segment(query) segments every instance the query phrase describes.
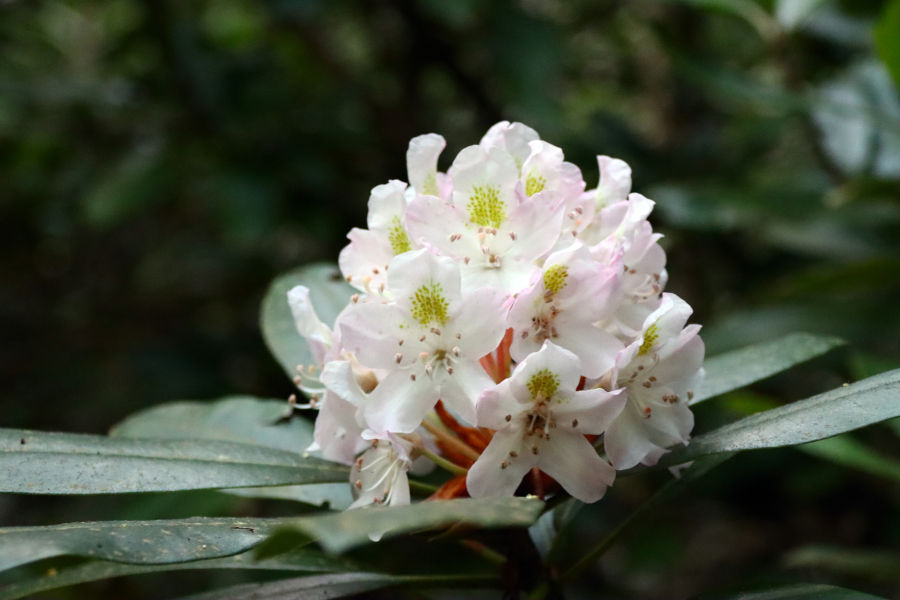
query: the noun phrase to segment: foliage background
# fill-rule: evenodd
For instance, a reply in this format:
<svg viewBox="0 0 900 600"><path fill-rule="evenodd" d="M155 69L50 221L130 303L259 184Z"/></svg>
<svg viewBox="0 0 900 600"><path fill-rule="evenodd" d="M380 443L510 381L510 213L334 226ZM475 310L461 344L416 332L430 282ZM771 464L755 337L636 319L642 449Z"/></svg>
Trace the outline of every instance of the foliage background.
<svg viewBox="0 0 900 600"><path fill-rule="evenodd" d="M136 409L178 398L212 398L236 392L286 398L292 388L264 347L257 328L257 305L271 277L303 262L335 259L349 228L363 224L369 188L388 179L405 177L405 145L414 134L439 131L450 143L441 166L500 118L530 124L583 168L589 186L596 182L596 153L622 157L634 168L635 188L659 202L652 218L669 251L670 288L693 304L710 353L797 330L843 335L852 347L698 410L698 430L781 401L800 397L900 365L900 105L898 101L900 2L807 0L493 1L171 1L0 2L0 403L4 426L101 433ZM898 479L880 478L785 449L737 457L608 554L583 588L587 596L681 597L734 584L796 578L831 582L887 594L900 588L871 553L900 546ZM0 497L0 524L39 525L79 519L238 514L292 514L296 506L195 494L71 499ZM180 574L97 583L57 593L52 597L163 597L242 578L242 574ZM585 518L573 548L611 525L664 480L624 479ZM830 544L865 564L797 560L797 548ZM881 425L858 435L888 457L900 451L895 432Z"/></svg>

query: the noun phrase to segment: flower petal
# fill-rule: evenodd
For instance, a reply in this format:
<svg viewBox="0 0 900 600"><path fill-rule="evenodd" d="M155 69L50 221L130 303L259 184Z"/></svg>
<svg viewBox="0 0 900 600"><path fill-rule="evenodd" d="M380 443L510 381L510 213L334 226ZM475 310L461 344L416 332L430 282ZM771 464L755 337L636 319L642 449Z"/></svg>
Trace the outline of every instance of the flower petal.
<svg viewBox="0 0 900 600"><path fill-rule="evenodd" d="M557 430L553 434L551 441L543 445L538 456L538 466L543 471L555 479L569 494L585 503L592 503L602 498L608 486L613 484L615 477L615 469L600 457L594 448L581 434Z"/></svg>

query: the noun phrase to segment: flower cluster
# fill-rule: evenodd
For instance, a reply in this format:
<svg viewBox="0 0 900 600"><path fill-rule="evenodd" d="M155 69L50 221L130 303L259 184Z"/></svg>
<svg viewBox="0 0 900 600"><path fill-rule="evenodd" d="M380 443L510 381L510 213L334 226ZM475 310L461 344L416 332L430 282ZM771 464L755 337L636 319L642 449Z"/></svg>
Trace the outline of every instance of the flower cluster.
<svg viewBox="0 0 900 600"><path fill-rule="evenodd" d="M313 448L326 458L352 465L351 482L357 499L354 505L409 502L408 471L436 462L458 474L437 495L512 495L518 490L542 494L560 487L583 502L597 501L614 479L616 470L655 462L672 444L687 443L694 419L688 403L701 376L704 350L697 325L685 325L692 309L679 297L662 291L666 282L665 255L647 219L654 202L631 190L631 168L621 160L599 155L599 185L588 191L579 169L528 126L503 121L492 127L478 144L461 150L446 173L437 170L445 139L433 133L412 139L407 153L408 183L396 179L371 190L367 229L353 229L338 262L344 277L357 291L331 328L317 318L306 288L298 286L287 295L298 330L306 339L318 364L301 368L300 387L318 410Z"/></svg>

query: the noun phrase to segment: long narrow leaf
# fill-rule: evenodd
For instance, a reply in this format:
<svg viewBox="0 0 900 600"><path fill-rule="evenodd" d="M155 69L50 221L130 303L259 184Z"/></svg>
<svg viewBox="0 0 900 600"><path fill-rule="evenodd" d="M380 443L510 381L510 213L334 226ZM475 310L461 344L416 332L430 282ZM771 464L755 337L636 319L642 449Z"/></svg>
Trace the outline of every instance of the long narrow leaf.
<svg viewBox="0 0 900 600"><path fill-rule="evenodd" d="M826 438L885 420L900 416L900 369L891 371L790 404L758 413L694 438L688 446L680 448L665 456L661 464L668 465L686 462L703 455L802 444Z"/></svg>
<svg viewBox="0 0 900 600"><path fill-rule="evenodd" d="M50 570L39 577L18 582L0 588L0 600L15 600L45 591L93 581L103 580L115 577L186 570L227 569L236 570L240 569L306 572L333 572L359 569L355 564L341 557L328 556L319 551L305 548L285 554L257 561L251 552L246 552L232 556L214 559L162 565L137 565L98 560L74 566Z"/></svg>
<svg viewBox="0 0 900 600"><path fill-rule="evenodd" d="M339 553L383 536L387 537L415 531L433 529L450 525L467 524L482 527L528 527L537 519L545 503L535 498L506 497L500 498L460 499L419 503L401 507L374 507L329 515L297 518L281 529L272 545L279 543L277 538L294 537L301 539L313 539L330 552ZM268 543L259 549L264 554Z"/></svg>
<svg viewBox="0 0 900 600"><path fill-rule="evenodd" d="M814 335L806 333L792 333L781 338L753 345L709 358L704 365L706 375L702 384L696 391L691 404L695 404L729 391L735 390L778 373L800 363L810 360L844 344L843 340L834 337Z"/></svg>
<svg viewBox="0 0 900 600"><path fill-rule="evenodd" d="M263 446L302 454L312 441L313 425L308 420L292 416L294 410L286 400L262 399L249 396L232 396L213 401L178 401L157 405L129 416L111 429L110 435L115 437L188 440L205 439Z"/></svg>
<svg viewBox="0 0 900 600"><path fill-rule="evenodd" d="M313 424L307 420L291 414L295 411L285 401L262 399L246 396L233 396L214 401L182 401L162 404L132 415L111 429L111 435L116 437L190 440L205 439L245 443L302 453L313 442ZM319 506L327 505L334 509L344 509L353 501L346 478L339 483L324 483L301 485L244 488L221 491L245 497L291 500Z"/></svg>
<svg viewBox="0 0 900 600"><path fill-rule="evenodd" d="M354 573L337 573L311 576L258 584L245 584L192 596L180 600L245 600L249 598L256 600L294 600L303 599L328 600L359 594L392 585L434 586L461 584L493 584L495 579L482 576L456 575L391 575L376 573L356 572Z"/></svg>
<svg viewBox="0 0 900 600"><path fill-rule="evenodd" d="M900 482L900 461L890 456L886 456L874 451L854 438L847 435L842 435L798 446L797 449L813 456L839 464Z"/></svg>
<svg viewBox="0 0 900 600"><path fill-rule="evenodd" d="M346 481L348 470L343 466L285 451L255 446L205 440L154 440L111 438L102 436L0 429L0 492L39 494L96 494L264 486Z"/></svg>
<svg viewBox="0 0 900 600"><path fill-rule="evenodd" d="M731 594L712 596L710 600L885 600L880 597L850 589L818 583L801 583L766 590L742 592Z"/></svg>
<svg viewBox="0 0 900 600"><path fill-rule="evenodd" d="M0 528L0 571L45 558L68 555L135 564L166 564L221 557L243 552L257 544L276 528L287 523L290 519L263 519L203 518L198 517L189 519L140 521L118 521L71 523L49 526Z"/></svg>

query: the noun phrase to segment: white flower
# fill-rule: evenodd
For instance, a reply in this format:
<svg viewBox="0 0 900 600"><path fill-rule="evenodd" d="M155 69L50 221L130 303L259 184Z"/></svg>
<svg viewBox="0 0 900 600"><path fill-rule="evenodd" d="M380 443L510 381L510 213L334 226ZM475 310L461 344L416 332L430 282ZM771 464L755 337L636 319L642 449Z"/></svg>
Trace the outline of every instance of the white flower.
<svg viewBox="0 0 900 600"><path fill-rule="evenodd" d="M470 146L459 153L450 170L453 183L452 201L447 201L431 196L419 196L411 202L407 212L408 231L415 242L430 248L442 255L454 258L461 266L465 288L493 287L511 294L526 286L535 268L534 262L552 248L560 234L564 206L558 203L530 201L521 197L517 191L519 180L518 169L512 157L502 149L494 148L487 151L479 146Z"/></svg>
<svg viewBox="0 0 900 600"><path fill-rule="evenodd" d="M694 420L688 404L703 375L704 346L699 334L700 325L684 326L692 311L689 305L673 294L666 293L658 309L645 320L642 334L620 354L612 387L625 387L628 399L626 407L610 426L605 435L605 451L617 469L628 469L640 463L654 465L669 446L679 443L687 444Z"/></svg>
<svg viewBox="0 0 900 600"><path fill-rule="evenodd" d="M497 429L490 444L467 473L467 488L473 497L513 494L524 476L531 468L537 467L553 478L571 495L585 502L593 502L600 499L615 477L615 470L599 456L584 434L601 434L622 409L625 399L621 392L598 389L576 391L583 369L577 355L546 341L540 351L532 354L517 366L511 377L483 394L478 404L478 421L481 426Z"/></svg>
<svg viewBox="0 0 900 600"><path fill-rule="evenodd" d="M598 378L613 366L617 353L624 348L622 343L614 336L594 324L611 316L617 308L621 271L620 261L607 264L593 260L588 250L579 242L546 258L542 272L530 288L518 294L510 310L509 321L514 330L511 355L516 361L522 361L531 353L539 350L546 339L581 356L584 377Z"/></svg>
<svg viewBox="0 0 900 600"><path fill-rule="evenodd" d="M404 505L410 503L408 472L412 463L411 452L413 448L413 443L398 436L384 434L373 439L370 447L354 462L350 475L350 480L355 500L351 505L351 509L373 504Z"/></svg>
<svg viewBox="0 0 900 600"><path fill-rule="evenodd" d="M343 249L339 257L339 264L341 271L349 283L363 292L379 294L383 292L386 281L386 272L389 264L393 257L418 247L411 242L406 227L406 183L396 180L380 185L372 189L368 205L368 229L353 228L347 236L351 243Z"/></svg>
<svg viewBox="0 0 900 600"><path fill-rule="evenodd" d="M410 433L416 429L424 416L440 399L471 424L475 419L475 397L493 383L479 364L480 358L495 348L505 333L504 309L497 293L489 288L476 289L466 295L461 295L459 265L451 259L420 250L396 257L390 265L388 280L393 301L359 303L346 310L338 320L344 347L369 368L384 369L387 373L371 393L364 407L365 420L372 430Z"/></svg>

